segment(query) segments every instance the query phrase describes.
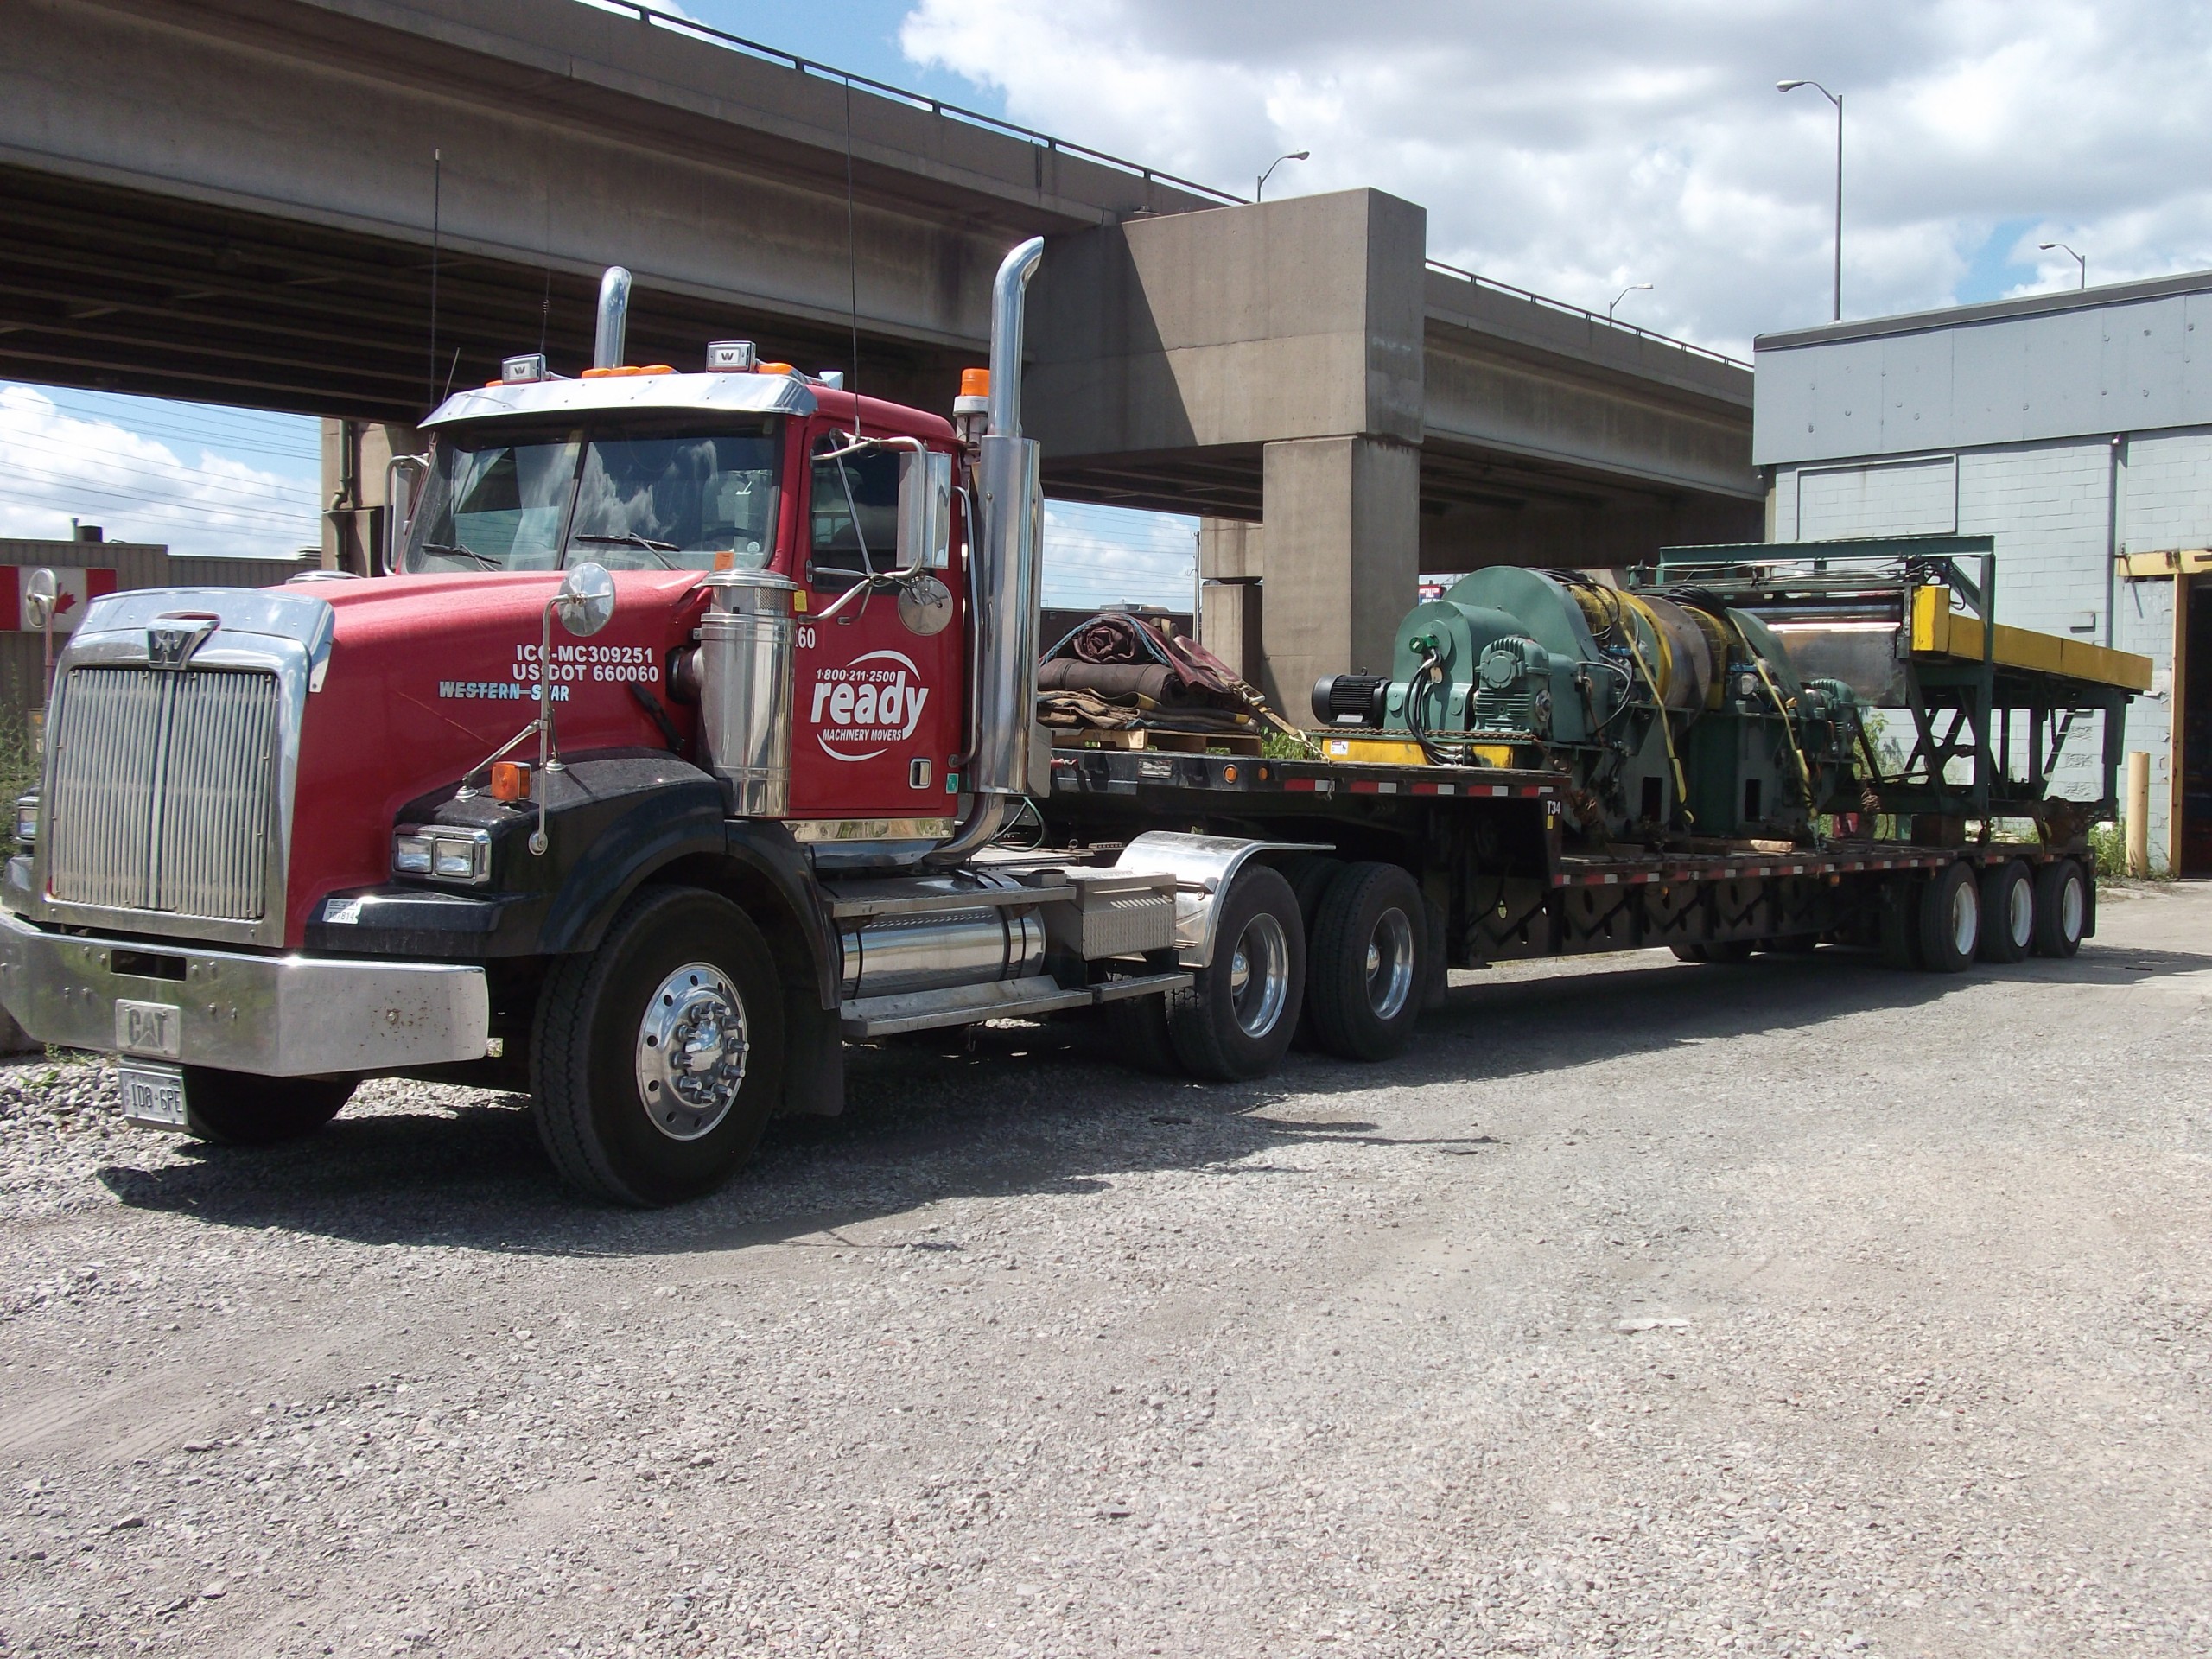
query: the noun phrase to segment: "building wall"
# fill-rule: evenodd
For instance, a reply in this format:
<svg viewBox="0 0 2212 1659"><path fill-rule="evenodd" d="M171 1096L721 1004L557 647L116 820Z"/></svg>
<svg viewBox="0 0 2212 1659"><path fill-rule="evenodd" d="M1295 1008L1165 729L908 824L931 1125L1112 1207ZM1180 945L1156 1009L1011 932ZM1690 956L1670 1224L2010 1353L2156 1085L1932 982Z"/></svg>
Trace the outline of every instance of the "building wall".
<svg viewBox="0 0 2212 1659"><path fill-rule="evenodd" d="M280 583L315 562L177 557L162 545L105 542L0 539L0 565L79 567L115 571L118 590L168 587L261 587ZM11 723L44 702L44 639L40 631L0 632L0 721ZM57 657L67 640L67 634L56 634L54 647Z"/></svg>

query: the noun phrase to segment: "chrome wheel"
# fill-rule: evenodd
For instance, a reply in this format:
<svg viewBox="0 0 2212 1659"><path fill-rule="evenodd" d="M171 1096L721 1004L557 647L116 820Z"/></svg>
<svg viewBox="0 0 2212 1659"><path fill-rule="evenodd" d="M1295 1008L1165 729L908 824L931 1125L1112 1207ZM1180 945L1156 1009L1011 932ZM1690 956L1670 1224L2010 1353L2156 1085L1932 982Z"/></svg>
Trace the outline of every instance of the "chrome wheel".
<svg viewBox="0 0 2212 1659"><path fill-rule="evenodd" d="M1246 1036L1261 1037L1275 1027L1282 1014L1289 987L1289 948L1280 920L1264 911L1253 916L1235 944L1230 968L1230 995L1234 1017Z"/></svg>
<svg viewBox="0 0 2212 1659"><path fill-rule="evenodd" d="M743 1003L725 972L709 963L693 962L676 969L662 981L647 1004L636 1037L635 1069L639 1098L648 1118L663 1135L679 1141L696 1140L712 1132L728 1113L744 1081L750 1043Z"/></svg>
<svg viewBox="0 0 2212 1659"><path fill-rule="evenodd" d="M1414 950L1411 922L1404 912L1394 906L1380 915L1367 945L1365 964L1367 993L1370 1007L1379 1020L1391 1020L1402 1009L1412 991L1414 963Z"/></svg>
<svg viewBox="0 0 2212 1659"><path fill-rule="evenodd" d="M1978 892L1973 884L1962 880L1955 888L1951 897L1949 918L1954 947L1961 957L1971 957L1980 937L1980 917Z"/></svg>

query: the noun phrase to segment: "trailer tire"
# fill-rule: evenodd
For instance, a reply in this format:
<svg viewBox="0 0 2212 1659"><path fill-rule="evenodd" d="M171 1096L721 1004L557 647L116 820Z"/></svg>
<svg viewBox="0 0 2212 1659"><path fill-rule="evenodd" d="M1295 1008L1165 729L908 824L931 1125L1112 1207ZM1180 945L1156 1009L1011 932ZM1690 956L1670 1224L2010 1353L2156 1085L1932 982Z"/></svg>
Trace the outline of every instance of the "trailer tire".
<svg viewBox="0 0 2212 1659"><path fill-rule="evenodd" d="M701 1197L720 1186L750 1157L783 1091L784 993L768 946L750 918L726 898L693 887L664 887L645 888L617 912L596 951L559 960L548 974L538 1000L531 1055L534 1116L547 1153L566 1183L588 1195L637 1208ZM712 1060L703 1077L693 1066L693 1044L710 1037ZM739 1046L729 1052L733 1018Z"/></svg>
<svg viewBox="0 0 2212 1659"><path fill-rule="evenodd" d="M1172 1046L1186 1073L1211 1081L1239 1081L1264 1076L1280 1063L1298 1023L1306 985L1306 940L1294 893L1281 874L1262 865L1247 863L1224 897L1212 961L1195 973L1192 986L1166 994L1166 1014Z"/></svg>
<svg viewBox="0 0 2212 1659"><path fill-rule="evenodd" d="M1427 993L1429 947L1427 908L1418 883L1400 866L1376 861L1350 864L1324 895L1309 959L1307 986L1317 1035L1326 1052L1344 1058L1376 1062L1395 1057L1410 1043Z"/></svg>
<svg viewBox="0 0 2212 1659"><path fill-rule="evenodd" d="M2037 874L2035 887L2034 954L2045 957L2062 958L2073 957L2090 928L2094 901L2093 890L2079 861L2063 857L2044 866Z"/></svg>
<svg viewBox="0 0 2212 1659"><path fill-rule="evenodd" d="M2009 965L2024 960L2034 947L2038 918L2033 874L2024 861L2014 859L1983 874L1980 879L1981 932L1980 952L1982 961Z"/></svg>
<svg viewBox="0 0 2212 1659"><path fill-rule="evenodd" d="M350 1077L272 1077L196 1066L181 1067L188 1132L211 1143L263 1147L302 1138L321 1129L337 1115L353 1094L359 1080Z"/></svg>
<svg viewBox="0 0 2212 1659"><path fill-rule="evenodd" d="M1878 940L1880 959L1885 967L1899 970L1916 969L1923 965L1919 944L1918 915L1919 897L1925 883L1911 877L1897 876L1885 881L1878 893Z"/></svg>
<svg viewBox="0 0 2212 1659"><path fill-rule="evenodd" d="M1981 933L1980 893L1974 869L1961 861L1936 872L1920 888L1916 907L1919 953L1922 965L1931 972L1953 973L1961 971L1973 962Z"/></svg>

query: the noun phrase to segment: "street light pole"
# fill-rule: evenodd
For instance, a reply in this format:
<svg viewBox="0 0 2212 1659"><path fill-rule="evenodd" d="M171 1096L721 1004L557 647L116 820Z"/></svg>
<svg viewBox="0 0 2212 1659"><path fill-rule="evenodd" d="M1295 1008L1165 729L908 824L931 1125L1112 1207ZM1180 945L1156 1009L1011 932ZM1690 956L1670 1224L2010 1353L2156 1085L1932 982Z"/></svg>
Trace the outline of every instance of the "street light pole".
<svg viewBox="0 0 2212 1659"><path fill-rule="evenodd" d="M1630 292L1651 290L1653 285L1649 282L1631 284L1623 289L1608 305L1606 315L1609 324L1615 321L1614 312L1617 307Z"/></svg>
<svg viewBox="0 0 2212 1659"><path fill-rule="evenodd" d="M1263 198L1264 186L1274 171L1286 161L1303 162L1310 158L1310 151L1301 150L1280 156L1255 180L1255 204L1260 202Z"/></svg>
<svg viewBox="0 0 2212 1659"><path fill-rule="evenodd" d="M1836 113L1834 276L1832 320L1840 321L1840 315L1843 175L1844 105L1842 97L1815 80L1796 79L1777 82L1777 91L1786 93L1803 86L1811 86L1833 103Z"/></svg>
<svg viewBox="0 0 2212 1659"><path fill-rule="evenodd" d="M2080 276L2079 286L2082 289L2086 290L2086 257L2069 245L2062 242L2046 242L2037 245L2041 251L2063 251L2076 260Z"/></svg>

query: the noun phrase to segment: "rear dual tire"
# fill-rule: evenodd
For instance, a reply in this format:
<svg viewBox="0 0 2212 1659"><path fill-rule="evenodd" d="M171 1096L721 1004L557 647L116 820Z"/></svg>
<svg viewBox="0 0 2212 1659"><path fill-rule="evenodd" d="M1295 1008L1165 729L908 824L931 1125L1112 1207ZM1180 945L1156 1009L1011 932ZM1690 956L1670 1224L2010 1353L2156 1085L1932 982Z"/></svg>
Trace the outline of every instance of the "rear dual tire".
<svg viewBox="0 0 2212 1659"><path fill-rule="evenodd" d="M1298 1026L1306 981L1306 938L1297 897L1282 875L1269 868L1248 863L1236 877L1221 907L1211 962L1194 974L1192 985L1166 995L1165 1020L1169 1043L1183 1070L1192 1077L1211 1081L1245 1081L1264 1076L1278 1066Z"/></svg>
<svg viewBox="0 0 2212 1659"><path fill-rule="evenodd" d="M1372 1062L1395 1058L1410 1044L1429 982L1429 958L1425 900L1417 882L1399 865L1361 861L1344 867L1322 895L1307 975L1307 988L1315 1033L1323 1049L1338 1058Z"/></svg>

